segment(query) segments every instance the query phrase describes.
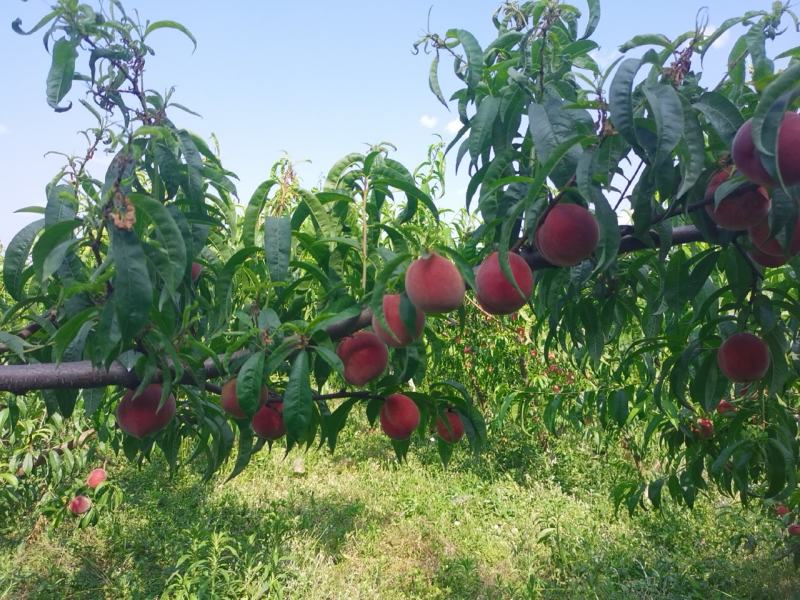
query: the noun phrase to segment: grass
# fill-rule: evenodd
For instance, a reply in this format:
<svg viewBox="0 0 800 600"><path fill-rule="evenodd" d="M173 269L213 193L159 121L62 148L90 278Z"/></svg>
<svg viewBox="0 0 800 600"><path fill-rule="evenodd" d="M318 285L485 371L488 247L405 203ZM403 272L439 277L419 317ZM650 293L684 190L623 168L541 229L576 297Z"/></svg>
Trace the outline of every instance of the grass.
<svg viewBox="0 0 800 600"><path fill-rule="evenodd" d="M549 440L546 447L512 435L478 461L458 451L448 471L439 466L432 445L417 443L406 465L398 466L386 438L362 424L347 428L333 457L325 452L259 454L244 473L226 485L221 478L205 485L193 469L184 469L172 479L159 461L139 469L121 464L111 475L127 496L122 508L103 515L96 527L80 531L68 520L57 529L43 527L29 515L21 516L15 535L0 539L0 598L301 598L305 599L604 598L792 598L800 581L790 563L773 559L779 538L775 522L759 513L716 498L703 500L693 512L668 507L661 513L615 514L608 498L611 485L627 465L615 448L604 452L576 434ZM758 543L751 547L734 542L743 535Z"/></svg>

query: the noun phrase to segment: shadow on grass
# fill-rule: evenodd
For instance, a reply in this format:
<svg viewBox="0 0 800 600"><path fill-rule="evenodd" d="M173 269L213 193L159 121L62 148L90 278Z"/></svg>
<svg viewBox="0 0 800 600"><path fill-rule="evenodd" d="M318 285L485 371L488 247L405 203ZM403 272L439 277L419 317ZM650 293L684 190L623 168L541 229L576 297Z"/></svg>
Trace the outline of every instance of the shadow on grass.
<svg viewBox="0 0 800 600"><path fill-rule="evenodd" d="M160 596L181 555L190 554L202 542L210 540L213 534L238 541L236 561L242 564L256 564L277 548L280 556L291 538L312 539L315 547L335 561L339 560L342 546L366 509L362 503L343 500L322 494L292 495L285 499L258 498L252 505L232 492L212 493L212 484L201 483L195 474L185 473L171 480L164 470L164 466L157 461L138 470L132 467L122 473L117 483L125 490L125 502L119 511L103 517L97 526L84 532L62 528L56 530L46 549L39 548L35 551L62 552L72 548L72 561L63 565L32 569L15 577L19 589L13 597L74 598L103 596L100 590L119 589L121 597L148 598ZM279 559L280 568L293 569L293 563Z"/></svg>

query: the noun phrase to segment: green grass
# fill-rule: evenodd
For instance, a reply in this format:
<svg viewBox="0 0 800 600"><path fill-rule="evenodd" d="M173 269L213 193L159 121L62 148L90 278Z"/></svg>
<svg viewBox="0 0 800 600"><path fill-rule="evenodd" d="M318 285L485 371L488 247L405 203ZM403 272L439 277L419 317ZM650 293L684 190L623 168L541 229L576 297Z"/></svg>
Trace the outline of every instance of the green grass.
<svg viewBox="0 0 800 600"><path fill-rule="evenodd" d="M615 449L603 453L573 434L538 446L513 437L497 445L483 460L473 460L461 448L448 471L439 466L433 447L420 443L410 452L408 465L397 466L385 437L360 425L347 428L333 457L325 452L261 453L237 480L203 484L194 469L184 469L172 480L159 462L139 469L121 464L111 475L126 492L125 504L116 512L103 514L97 527L80 531L68 520L55 530L36 524L31 516L22 516L14 536L0 539L0 598L370 598L488 598L791 598L799 580L790 562L773 559L779 540L775 521L717 498L701 502L693 512L667 507L664 512L614 516L608 491L627 464ZM752 549L733 543L742 533L758 541Z"/></svg>

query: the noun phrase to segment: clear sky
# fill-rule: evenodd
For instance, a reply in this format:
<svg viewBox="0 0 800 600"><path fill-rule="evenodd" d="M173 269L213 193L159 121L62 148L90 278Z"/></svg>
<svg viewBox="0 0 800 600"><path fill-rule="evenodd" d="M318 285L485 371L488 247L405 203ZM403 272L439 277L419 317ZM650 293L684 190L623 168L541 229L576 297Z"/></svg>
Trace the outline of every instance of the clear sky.
<svg viewBox="0 0 800 600"><path fill-rule="evenodd" d="M223 164L239 175L239 197L245 203L257 185L268 176L268 167L286 152L293 161L306 161L298 169L309 188L343 154L366 149L365 144L387 141L399 147L395 157L411 168L423 159L435 133L451 140L456 111L449 112L431 95L426 82L431 56L412 56L411 47L427 28L429 7L431 31L442 33L452 26L472 31L484 47L493 39L491 18L496 2L472 0L306 0L302 1L246 0L228 2L189 0L123 0L126 7L138 9L143 20L175 19L188 27L200 42L194 55L189 40L167 29L154 33L151 40L157 54L148 60L147 86L161 90L176 85L175 100L202 114L202 119L174 111L174 121L205 136L215 133L221 144ZM10 22L20 16L26 29L34 24L49 8L50 0L4 0L0 5L0 50L5 81L0 97L0 243L7 244L16 231L37 216L12 212L17 208L45 204L44 187L61 165L62 158L43 156L50 150L80 154L86 147L76 132L92 124L93 119L78 103L69 113L55 114L46 104L44 90L49 61L38 33L26 38L12 32ZM671 37L693 28L698 7L707 5L712 26L748 10L770 7L771 0L601 0L603 14L595 39L602 45L596 59L606 65L617 55L616 47L636 33L663 33ZM717 81L734 36L724 35L709 54L705 65L710 81ZM466 176L451 176L443 207L463 207ZM456 89L451 78L441 77L445 97ZM442 75L451 67L442 60ZM80 96L74 92L67 99L75 100ZM573 2L583 10L583 0Z"/></svg>

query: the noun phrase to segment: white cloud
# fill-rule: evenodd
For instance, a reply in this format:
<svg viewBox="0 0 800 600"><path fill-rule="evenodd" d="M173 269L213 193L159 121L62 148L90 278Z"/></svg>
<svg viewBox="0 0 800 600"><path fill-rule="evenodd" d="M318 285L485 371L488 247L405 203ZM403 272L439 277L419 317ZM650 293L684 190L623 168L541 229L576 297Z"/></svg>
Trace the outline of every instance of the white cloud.
<svg viewBox="0 0 800 600"><path fill-rule="evenodd" d="M458 132L462 128L462 124L459 119L455 119L450 121L446 124L445 129L450 133L454 134Z"/></svg>
<svg viewBox="0 0 800 600"><path fill-rule="evenodd" d="M425 114L420 117L419 121L422 126L429 129L434 127L437 123L437 118L426 114Z"/></svg>
<svg viewBox="0 0 800 600"><path fill-rule="evenodd" d="M9 132L9 128L5 125L6 124L0 123L0 136L7 135Z"/></svg>
<svg viewBox="0 0 800 600"><path fill-rule="evenodd" d="M729 42L731 37L730 32L730 28L723 33L712 43L711 48L718 50L723 48L727 46ZM709 36L713 34L716 31L717 27L709 24L706 31L706 35Z"/></svg>

